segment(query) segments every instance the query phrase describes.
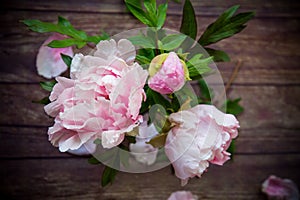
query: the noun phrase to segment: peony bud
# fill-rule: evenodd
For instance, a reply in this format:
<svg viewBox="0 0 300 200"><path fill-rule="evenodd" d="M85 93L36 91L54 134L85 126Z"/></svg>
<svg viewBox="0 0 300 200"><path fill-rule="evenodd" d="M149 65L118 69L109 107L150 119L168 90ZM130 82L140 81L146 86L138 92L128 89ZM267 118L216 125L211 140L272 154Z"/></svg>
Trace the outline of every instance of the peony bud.
<svg viewBox="0 0 300 200"><path fill-rule="evenodd" d="M183 86L186 80L190 80L188 70L183 60L179 59L179 58L176 53L172 52L168 53L170 54L165 53L157 56L151 61L149 69L150 79L149 77L148 83L149 87L155 91L156 91L162 94L170 94L181 89Z"/></svg>

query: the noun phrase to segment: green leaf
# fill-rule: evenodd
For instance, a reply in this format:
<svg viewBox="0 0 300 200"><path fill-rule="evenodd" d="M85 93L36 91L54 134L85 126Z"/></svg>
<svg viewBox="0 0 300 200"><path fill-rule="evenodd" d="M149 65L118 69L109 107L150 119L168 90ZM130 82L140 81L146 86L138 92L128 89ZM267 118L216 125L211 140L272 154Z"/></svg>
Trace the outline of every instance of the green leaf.
<svg viewBox="0 0 300 200"><path fill-rule="evenodd" d="M235 149L235 140L232 140L229 147L228 146L227 152L231 153L231 157L233 160L233 156Z"/></svg>
<svg viewBox="0 0 300 200"><path fill-rule="evenodd" d="M146 64L150 64L151 61L148 57L140 55L136 55L136 62L137 60L139 64L142 65Z"/></svg>
<svg viewBox="0 0 300 200"><path fill-rule="evenodd" d="M92 42L96 44L100 41L108 38L109 36L105 33L99 36L87 36L87 35L84 31L75 29L70 22L66 19L60 16L58 16L58 20L57 24L47 22L43 22L39 20L24 20L20 22L22 22L26 25L27 25L30 30L41 33L54 32L55 32L71 37L64 40L54 41L48 45L51 47L56 48L60 48L75 45L77 45L78 48L82 48L87 42Z"/></svg>
<svg viewBox="0 0 300 200"><path fill-rule="evenodd" d="M76 39L82 40L86 40L87 39L87 35L84 31L78 30L75 29L68 20L60 16L58 16L58 22L57 27L61 32L61 34L63 34L67 35Z"/></svg>
<svg viewBox="0 0 300 200"><path fill-rule="evenodd" d="M201 98L203 102L206 102L210 103L211 101L212 94L212 90L209 88L204 79L199 79L198 82L200 90L200 98Z"/></svg>
<svg viewBox="0 0 300 200"><path fill-rule="evenodd" d="M62 59L66 65L70 68L72 60L72 57L69 56L61 53L62 54L60 54Z"/></svg>
<svg viewBox="0 0 300 200"><path fill-rule="evenodd" d="M232 114L234 115L238 115L244 111L244 108L243 107L239 105L239 103L241 99L242 98L238 98L233 100L228 99L225 103L225 104L226 105L222 106L226 108L226 113Z"/></svg>
<svg viewBox="0 0 300 200"><path fill-rule="evenodd" d="M153 89L148 88L146 92L147 98L149 94L149 98L150 96L151 100L153 103L149 105L151 105L158 104L162 106L167 110L172 107L170 102L163 96L159 93L155 91L151 90Z"/></svg>
<svg viewBox="0 0 300 200"><path fill-rule="evenodd" d="M112 168L108 166L105 166L104 170L102 174L101 182L101 186L104 187L113 182L114 179L118 171L117 170Z"/></svg>
<svg viewBox="0 0 300 200"><path fill-rule="evenodd" d="M144 0L144 5L146 9L146 10L151 17L151 14L154 18L156 15L156 0Z"/></svg>
<svg viewBox="0 0 300 200"><path fill-rule="evenodd" d="M193 39L196 39L197 33L197 23L195 14L194 9L190 1L191 0L186 0L183 9L183 14L181 23L180 32L186 35L187 35Z"/></svg>
<svg viewBox="0 0 300 200"><path fill-rule="evenodd" d="M47 46L51 47L52 48L63 48L75 45L78 47L76 48L82 48L86 43L86 42L72 38L66 38L68 39L58 40L54 40L50 42Z"/></svg>
<svg viewBox="0 0 300 200"><path fill-rule="evenodd" d="M197 79L201 78L201 75L205 73L207 73L211 71L211 69L209 66L209 64L213 62L213 58L212 57L204 58L202 60L202 54L195 54L191 59L186 62L189 72L189 74L190 78L194 80Z"/></svg>
<svg viewBox="0 0 300 200"><path fill-rule="evenodd" d="M157 11L157 28L159 29L163 26L166 19L166 17L168 5L167 3L163 3L165 4L160 4Z"/></svg>
<svg viewBox="0 0 300 200"><path fill-rule="evenodd" d="M50 101L48 96L46 97L45 97L39 100L34 100L31 102L36 103L46 105L50 103L52 101Z"/></svg>
<svg viewBox="0 0 300 200"><path fill-rule="evenodd" d="M141 34L139 34L141 35L133 36L127 39L134 45L141 46L143 48L150 48L154 49L155 48L155 44L153 40L152 39Z"/></svg>
<svg viewBox="0 0 300 200"><path fill-rule="evenodd" d="M153 27L155 26L151 20L149 18L148 14L142 9L140 0L125 0L125 4L126 6L133 15L140 21L146 25L151 26L149 27Z"/></svg>
<svg viewBox="0 0 300 200"><path fill-rule="evenodd" d="M89 164L98 165L96 164L101 164L101 162L96 158L92 156L92 157L89 158L88 161Z"/></svg>
<svg viewBox="0 0 300 200"><path fill-rule="evenodd" d="M92 36L88 36L87 39L88 42L93 42L91 43L97 44L102 40L106 40L110 38L110 36L108 35L109 34L103 31L101 35Z"/></svg>
<svg viewBox="0 0 300 200"><path fill-rule="evenodd" d="M230 60L230 58L226 52L219 50L217 50L209 48L205 48L205 49L211 57L212 56L213 56L213 60L216 62L229 62Z"/></svg>
<svg viewBox="0 0 300 200"><path fill-rule="evenodd" d="M221 40L232 36L237 33L241 31L246 27L245 23L249 21L250 19L254 17L254 12L249 12L237 14L238 15L233 16L239 7L238 5L237 5L230 8L220 15L216 21L209 25L198 41L198 43L204 46L214 43L215 43Z"/></svg>
<svg viewBox="0 0 300 200"><path fill-rule="evenodd" d="M177 112L183 105L184 104L188 102L191 107L193 107L197 105L198 104L198 100L193 88L189 85L191 84L185 84L180 90L175 92L172 97L172 103L171 105L173 106L174 112Z"/></svg>
<svg viewBox="0 0 300 200"><path fill-rule="evenodd" d="M57 82L55 80L53 81L40 82L40 85L44 90L49 91L51 92L54 86Z"/></svg>
<svg viewBox="0 0 300 200"><path fill-rule="evenodd" d="M162 133L154 137L148 142L147 143L147 144L151 144L154 148L160 148L164 146L166 141L167 133Z"/></svg>
<svg viewBox="0 0 300 200"><path fill-rule="evenodd" d="M171 34L169 35L168 35L161 40L162 44L163 44L162 48L165 50L170 51L175 49L179 47L186 38L186 36L182 34Z"/></svg>
<svg viewBox="0 0 300 200"><path fill-rule="evenodd" d="M21 20L21 22L28 26L29 29L33 31L41 33L52 32L57 32L58 30L57 25L51 23L45 22L43 22L39 20L31 20L27 19L29 20Z"/></svg>

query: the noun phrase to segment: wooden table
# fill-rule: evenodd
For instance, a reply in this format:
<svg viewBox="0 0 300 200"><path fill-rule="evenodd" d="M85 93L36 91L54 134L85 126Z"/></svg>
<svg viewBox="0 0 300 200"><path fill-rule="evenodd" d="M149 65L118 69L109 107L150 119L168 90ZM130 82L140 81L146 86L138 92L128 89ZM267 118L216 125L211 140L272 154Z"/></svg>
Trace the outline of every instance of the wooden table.
<svg viewBox="0 0 300 200"><path fill-rule="evenodd" d="M181 187L178 179L172 175L169 167L151 173L137 174L119 173L113 185L106 188L100 188L100 178L103 167L88 164L87 159L60 152L47 141L47 127L52 125L53 121L44 114L42 106L30 102L48 94L39 88L39 81L45 80L37 75L35 65L35 57L39 47L48 35L30 32L18 20L31 18L46 21L56 21L57 15L63 16L70 20L76 27L95 34L101 29L111 34L143 26L126 11L124 4L121 0L109 1L85 0L87 1L55 0L51 1L33 0L21 1L13 0L2 3L0 22L1 26L0 53L1 66L0 83L1 108L0 128L1 186L0 193L1 199L145 199L167 199L171 192L182 189L191 191L202 199L267 199L260 191L262 181L271 174L294 180L300 187L300 139L299 135L300 105L299 87L300 83L300 61L299 30L300 4L293 1L234 0L229 2L220 0L213 1L203 0L194 2L200 32L222 12L231 5L241 4L241 11L256 10L256 16L242 33L219 43L216 47L229 52L233 61L218 65L226 83L238 59L243 60L243 66L232 86L232 91L228 94L233 97L242 97L242 104L246 111L238 117L241 123L240 135L236 142L236 152L233 161L226 163L223 167L211 166L201 179L192 179L186 187ZM181 6L171 2L166 27L177 30L180 26Z"/></svg>

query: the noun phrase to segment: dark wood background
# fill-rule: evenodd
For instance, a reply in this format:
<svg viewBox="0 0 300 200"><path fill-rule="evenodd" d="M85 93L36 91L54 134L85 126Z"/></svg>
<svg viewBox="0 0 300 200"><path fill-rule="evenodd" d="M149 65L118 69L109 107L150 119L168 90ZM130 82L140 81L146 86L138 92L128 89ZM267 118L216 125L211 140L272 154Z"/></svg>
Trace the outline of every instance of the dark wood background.
<svg viewBox="0 0 300 200"><path fill-rule="evenodd" d="M169 167L158 171L142 174L119 173L113 185L106 188L100 188L101 167L88 164L87 159L60 152L47 141L47 127L52 125L53 121L44 114L42 106L30 102L46 95L40 88L38 83L43 79L36 74L35 57L39 47L48 35L30 32L18 21L29 18L55 22L58 14L65 17L77 27L91 33L98 33L101 29L111 34L143 26L126 11L124 4L121 0L89 0L83 1L59 0L45 1L41 0L13 1L1 2L0 28L1 32L0 45L0 95L1 99L0 116L0 155L1 163L0 167L1 185L0 191L1 199L161 199L165 199L176 190L189 190L203 199L267 199L260 191L262 181L271 174L294 180L300 187L300 125L299 64L300 60L299 31L300 4L296 1L268 0L235 0L229 1L217 0L213 1L207 0L193 1L197 17L200 32L222 12L230 6L236 4L241 4L240 11L256 11L256 16L240 34L219 43L216 47L229 52L233 61L218 65L226 82L230 76L237 60L242 59L243 65L228 95L235 97L242 97L242 104L246 111L238 117L241 123L240 135L236 142L236 152L233 161L226 163L223 167L211 166L201 179L193 179L187 186L182 188L178 179L172 175ZM180 26L182 5L170 2L166 27L177 30Z"/></svg>

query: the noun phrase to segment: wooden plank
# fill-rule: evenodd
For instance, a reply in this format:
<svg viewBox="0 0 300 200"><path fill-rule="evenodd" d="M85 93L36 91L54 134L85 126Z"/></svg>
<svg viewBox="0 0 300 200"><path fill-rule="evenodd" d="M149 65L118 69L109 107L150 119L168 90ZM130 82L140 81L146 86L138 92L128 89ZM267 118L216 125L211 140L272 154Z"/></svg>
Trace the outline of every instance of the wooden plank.
<svg viewBox="0 0 300 200"><path fill-rule="evenodd" d="M236 80L236 84L300 84L299 76L300 72L298 63L299 63L300 54L298 50L300 42L298 35L300 24L297 18L291 19L256 19L250 22L248 27L241 33L229 39L220 42L215 48L227 51L232 58L232 62L223 64L218 64L218 66L224 76L224 79L227 80L238 58L243 61L243 65L239 74ZM0 20L0 23L5 25L0 27L0 31L5 33L0 40L0 47L4 50L0 52L0 58L3 64L0 69L0 82L16 82L29 83L41 81L43 79L37 75L35 67L35 59L39 47L46 38L48 34L39 34L28 31L25 26L18 22L22 19L33 18L48 21L55 21L58 13L54 12L6 12ZM99 29L103 29L112 34L138 27L142 27L141 23L136 25L136 21L131 16L127 15L91 14L81 13L64 13L65 17L69 18L73 22L75 26L92 34L99 33ZM172 16L167 21L167 27L177 31L180 24L180 20L179 16ZM199 23L207 25L216 18L208 17L199 19ZM202 26L199 29L199 33L206 27ZM85 50L86 53L91 50Z"/></svg>
<svg viewBox="0 0 300 200"><path fill-rule="evenodd" d="M113 185L106 188L100 188L101 166L92 166L87 163L86 159L50 159L2 160L1 164L0 173L2 180L0 191L1 195L9 199L75 199L116 199L120 200L135 199L166 199L173 191L182 190L188 190L199 196L200 199L265 199L265 196L260 192L261 184L271 173L281 177L293 179L296 184L300 184L300 175L299 171L300 159L300 154L288 155L281 155L237 155L233 161L227 163L223 166L210 166L201 179L192 179L186 187L181 187L178 179L172 175L169 167L153 172L141 174L118 173Z"/></svg>
<svg viewBox="0 0 300 200"><path fill-rule="evenodd" d="M73 155L66 153L62 153L55 147L50 144L47 137L47 127L24 127L2 126L0 134L1 145L0 146L0 158L35 158L44 157L42 158L50 157L69 157ZM236 147L234 155L245 154L282 153L287 154L289 153L300 152L299 142L300 143L299 131L295 130L275 129L244 129L242 128L239 133L239 137L235 142Z"/></svg>
<svg viewBox="0 0 300 200"><path fill-rule="evenodd" d="M300 88L296 86L241 86L236 85L232 87L232 91L230 95L233 97L241 97L242 99L241 103L245 108L245 112L240 115L239 119L241 123L241 127L245 129L254 128L276 128L295 129L299 128L300 111L299 106L299 96L297 96ZM28 85L24 84L0 84L0 95L4 106L0 107L0 112L2 116L0 120L0 125L24 125L49 126L53 124L53 120L51 118L47 117L43 110L43 105L37 104L33 104L31 101L36 99L43 98L48 92L43 92L39 85L35 84Z"/></svg>
<svg viewBox="0 0 300 200"><path fill-rule="evenodd" d="M70 157L71 155L67 153L62 153L48 141L47 127L28 127L2 126L0 129L1 130L0 137L1 141L0 150L0 158L28 158L49 157Z"/></svg>
<svg viewBox="0 0 300 200"><path fill-rule="evenodd" d="M256 12L256 16L261 17L282 17L299 16L299 11L300 6L299 2L292 1L270 0L266 1L258 0L251 1L251 0L242 1L238 0L234 0L229 2L220 0L208 1L210 0L201 0L203 1L191 0L197 15L204 16L216 16L222 13L228 8L233 5L237 4L241 6L240 12L252 11L252 10ZM4 2L4 9L9 10L22 10L45 11L49 11L49 10L59 12L63 11L72 12L84 12L107 13L116 14L126 13L124 1L120 0L113 0L115 1L105 0L100 1L94 0L89 0L82 2L67 0L63 1L57 0L48 1L36 0L12 0ZM177 15L181 14L182 10L182 4L177 4L173 2L170 2L168 12L169 15ZM158 2L164 2L163 0Z"/></svg>

